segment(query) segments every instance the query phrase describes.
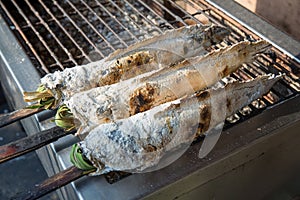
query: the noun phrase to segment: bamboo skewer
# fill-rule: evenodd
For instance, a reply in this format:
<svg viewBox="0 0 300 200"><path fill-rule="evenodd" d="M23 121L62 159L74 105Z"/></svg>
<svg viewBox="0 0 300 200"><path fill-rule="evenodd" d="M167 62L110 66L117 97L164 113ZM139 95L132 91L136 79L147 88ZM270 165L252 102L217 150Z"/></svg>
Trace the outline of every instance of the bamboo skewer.
<svg viewBox="0 0 300 200"><path fill-rule="evenodd" d="M59 139L60 138L69 134L72 134L76 132L75 130L68 132L67 132L63 129L58 127L54 127L54 128L49 129L27 137L21 139L2 146L0 148L0 163L2 163L9 160L22 155L28 152L35 150L44 146Z"/></svg>
<svg viewBox="0 0 300 200"><path fill-rule="evenodd" d="M5 114L0 115L0 128L10 124L17 121L25 118L40 112L46 109L42 108L30 109L24 108L19 110L18 110Z"/></svg>

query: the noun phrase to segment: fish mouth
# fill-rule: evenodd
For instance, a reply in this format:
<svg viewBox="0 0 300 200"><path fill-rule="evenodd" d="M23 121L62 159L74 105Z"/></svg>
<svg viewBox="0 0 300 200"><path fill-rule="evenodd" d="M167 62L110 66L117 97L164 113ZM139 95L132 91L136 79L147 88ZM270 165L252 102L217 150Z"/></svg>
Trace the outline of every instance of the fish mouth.
<svg viewBox="0 0 300 200"><path fill-rule="evenodd" d="M250 49L247 51L251 52L251 55L252 59L256 58L263 53L267 53L271 51L270 49L272 46L271 44L263 40L258 40L260 41L252 42L251 41Z"/></svg>
<svg viewBox="0 0 300 200"><path fill-rule="evenodd" d="M246 41L240 42L240 45L233 45L233 47L231 47L237 51L239 55L244 56L246 60L250 61L254 58L263 53L265 53L270 50L270 49L272 45L267 42L263 40L253 41L255 42ZM249 59L251 60L248 60Z"/></svg>
<svg viewBox="0 0 300 200"><path fill-rule="evenodd" d="M256 52L255 50L256 54L258 54L265 53L269 51L271 50L269 49L273 46L271 44L265 41L262 40L260 41L255 42L257 43Z"/></svg>

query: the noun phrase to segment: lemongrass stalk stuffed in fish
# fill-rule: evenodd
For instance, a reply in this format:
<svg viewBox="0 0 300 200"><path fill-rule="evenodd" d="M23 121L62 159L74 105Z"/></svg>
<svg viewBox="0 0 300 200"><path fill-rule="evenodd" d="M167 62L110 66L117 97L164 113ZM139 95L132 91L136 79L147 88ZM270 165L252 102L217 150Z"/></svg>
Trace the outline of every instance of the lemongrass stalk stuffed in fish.
<svg viewBox="0 0 300 200"><path fill-rule="evenodd" d="M231 73L235 71L244 63L252 61L256 54L266 50L270 45L264 41L253 42L245 41L236 44L232 46L223 48L210 53L203 57L195 57L184 61L171 67L167 70L163 69L154 73L149 76L139 76L116 84L100 87L76 94L64 103L69 107L75 118L81 122L81 127L77 133L89 132L89 130L101 123L106 123L131 116L131 115L148 110L157 105L183 97L183 96L192 94L196 91L203 89L212 85Z"/></svg>
<svg viewBox="0 0 300 200"><path fill-rule="evenodd" d="M269 91L273 84L280 79L280 76L269 75L265 75L245 82L234 81L228 83L224 86L209 89L197 92L193 95L160 105L142 113L110 123L98 125L87 136L76 148L82 149L71 154L72 161L77 167L82 168L84 162L85 166L98 168L94 175L98 175L112 170L132 172L144 172L158 169L167 165L182 155L192 142L196 135L203 134L224 121L223 115L220 111L225 110L225 116L230 116L240 109ZM89 161L78 161L76 152L83 152L83 156ZM164 160L167 156L171 156L170 160ZM178 153L174 157L174 152ZM225 91L226 95L222 95ZM215 108L213 113L213 106Z"/></svg>
<svg viewBox="0 0 300 200"><path fill-rule="evenodd" d="M89 64L66 69L61 72L58 71L52 74L47 75L41 79L42 86L37 93L25 93L25 101L34 101L40 96L41 90L47 95L53 95L56 101L67 99L74 94L83 91L99 86L108 85L137 76L137 75L152 71L175 63L183 59L194 56L204 55L209 47L222 41L230 33L227 29L216 25L206 26L198 24L197 25L189 26L165 32L164 34L139 42L128 47L128 48L116 51L106 58ZM55 101L55 105L59 104Z"/></svg>

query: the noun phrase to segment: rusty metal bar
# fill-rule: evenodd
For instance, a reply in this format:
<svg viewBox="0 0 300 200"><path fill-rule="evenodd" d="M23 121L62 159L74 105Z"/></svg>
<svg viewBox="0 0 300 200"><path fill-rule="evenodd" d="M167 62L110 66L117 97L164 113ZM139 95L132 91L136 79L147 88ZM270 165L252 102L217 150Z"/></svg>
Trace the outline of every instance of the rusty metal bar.
<svg viewBox="0 0 300 200"><path fill-rule="evenodd" d="M52 176L45 180L41 183L36 185L27 191L18 195L17 195L12 199L19 200L33 200L41 197L45 195L78 179L95 171L97 169L85 170L81 170L74 166L72 166ZM104 175L108 183L112 184L121 179L130 175L131 174L127 172L117 171L112 171Z"/></svg>
<svg viewBox="0 0 300 200"><path fill-rule="evenodd" d="M44 110L43 108L30 109L22 108L24 109L16 110L16 111L5 114L0 115L0 128L10 124L17 121L25 118L40 112Z"/></svg>
<svg viewBox="0 0 300 200"><path fill-rule="evenodd" d="M14 197L13 199L18 200L33 200L43 196L61 187L66 185L71 182L84 176L96 170L90 170L86 171L79 169L74 166L72 166L63 171L62 171L47 179L43 182L39 184L36 185L28 191L25 192Z"/></svg>
<svg viewBox="0 0 300 200"><path fill-rule="evenodd" d="M21 139L2 146L0 146L0 163L2 163L9 160L19 156L42 147L50 143L55 141L60 138L67 135L75 133L75 131L66 132L64 129L58 127L54 127L54 128L49 129L27 137Z"/></svg>

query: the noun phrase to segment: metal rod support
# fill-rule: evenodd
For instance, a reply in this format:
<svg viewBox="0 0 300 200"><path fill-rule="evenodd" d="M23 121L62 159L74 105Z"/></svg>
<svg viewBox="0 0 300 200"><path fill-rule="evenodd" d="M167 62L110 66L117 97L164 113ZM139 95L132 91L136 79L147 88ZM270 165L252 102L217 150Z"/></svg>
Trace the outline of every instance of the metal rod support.
<svg viewBox="0 0 300 200"><path fill-rule="evenodd" d="M0 163L2 163L9 160L22 155L28 152L35 150L55 141L64 136L75 133L75 129L74 131L67 132L63 129L58 127L54 127L54 128L49 129L27 137L21 139L2 146L0 148Z"/></svg>
<svg viewBox="0 0 300 200"><path fill-rule="evenodd" d="M40 112L44 110L43 108L32 109L28 109L24 108L19 110L18 110L5 114L0 115L0 128L10 124L17 121L25 118Z"/></svg>

